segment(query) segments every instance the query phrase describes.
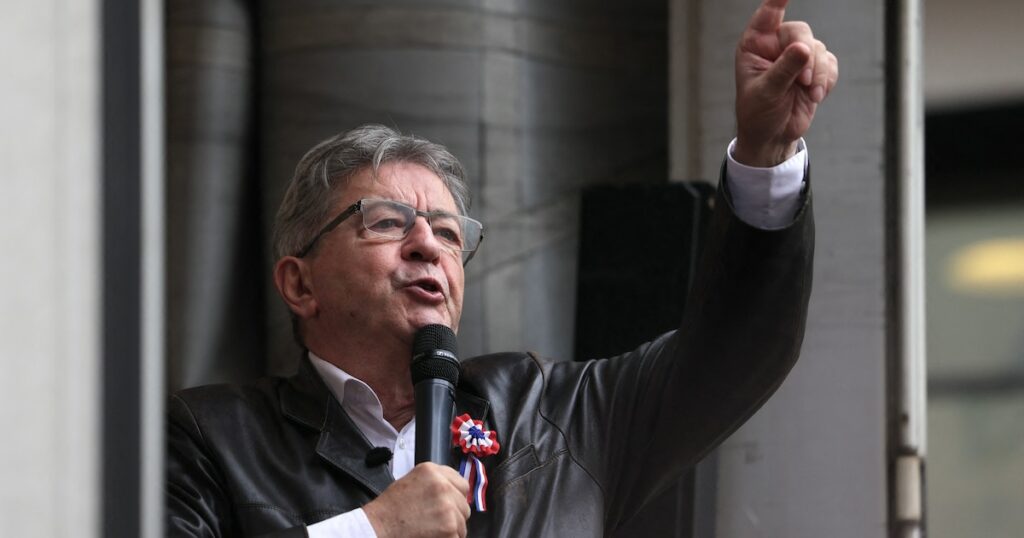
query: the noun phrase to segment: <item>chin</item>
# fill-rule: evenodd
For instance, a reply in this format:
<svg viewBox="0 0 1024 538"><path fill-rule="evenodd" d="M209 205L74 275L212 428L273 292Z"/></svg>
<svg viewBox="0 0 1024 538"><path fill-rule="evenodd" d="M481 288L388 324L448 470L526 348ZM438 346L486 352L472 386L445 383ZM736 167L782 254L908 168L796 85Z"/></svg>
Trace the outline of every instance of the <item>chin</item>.
<svg viewBox="0 0 1024 538"><path fill-rule="evenodd" d="M410 319L409 325L412 327L414 332L419 329L427 325L438 324L454 328L446 316L440 316L435 315L431 316L416 316Z"/></svg>
<svg viewBox="0 0 1024 538"><path fill-rule="evenodd" d="M447 309L415 309L406 312L406 319L408 326L412 328L413 333L420 328L427 325L436 324L447 326L457 333L459 316L454 316L455 322L452 321L453 317L451 312Z"/></svg>

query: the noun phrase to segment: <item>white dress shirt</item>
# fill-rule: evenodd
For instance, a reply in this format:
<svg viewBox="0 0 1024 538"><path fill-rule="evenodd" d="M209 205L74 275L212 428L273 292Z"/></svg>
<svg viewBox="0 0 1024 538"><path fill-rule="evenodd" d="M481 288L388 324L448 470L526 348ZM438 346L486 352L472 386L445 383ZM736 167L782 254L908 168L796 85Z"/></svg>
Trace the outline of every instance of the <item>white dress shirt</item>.
<svg viewBox="0 0 1024 538"><path fill-rule="evenodd" d="M796 155L772 168L756 168L743 165L733 160L734 140L728 145L726 165L726 178L737 217L750 225L763 229L778 229L790 224L800 206L800 199L807 162L807 151L805 143L801 138ZM373 447L386 447L392 451L393 457L389 464L392 474L397 481L414 467L415 417L399 431L384 419L382 406L377 396L368 385L310 352L311 362L341 406ZM376 538L376 533L361 507L306 527L310 538Z"/></svg>
<svg viewBox="0 0 1024 538"><path fill-rule="evenodd" d="M383 409L378 397L367 384L310 352L309 356L314 367L341 406L362 433L372 447L385 447L392 450L393 456L388 464L393 477L397 480L409 472L414 465L415 417L398 432L383 416ZM310 538L342 538L367 537L376 538L376 534L363 510L359 508L308 526L307 531Z"/></svg>

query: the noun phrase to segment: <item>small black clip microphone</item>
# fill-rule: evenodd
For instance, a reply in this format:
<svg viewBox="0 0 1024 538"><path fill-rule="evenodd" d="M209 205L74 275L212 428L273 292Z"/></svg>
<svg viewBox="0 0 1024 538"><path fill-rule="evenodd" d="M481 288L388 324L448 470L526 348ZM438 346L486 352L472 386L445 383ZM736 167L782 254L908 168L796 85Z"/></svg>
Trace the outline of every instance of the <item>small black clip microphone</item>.
<svg viewBox="0 0 1024 538"><path fill-rule="evenodd" d="M365 457L365 462L368 467L375 467L386 463L392 459L393 455L392 451L386 447L374 447L369 450Z"/></svg>

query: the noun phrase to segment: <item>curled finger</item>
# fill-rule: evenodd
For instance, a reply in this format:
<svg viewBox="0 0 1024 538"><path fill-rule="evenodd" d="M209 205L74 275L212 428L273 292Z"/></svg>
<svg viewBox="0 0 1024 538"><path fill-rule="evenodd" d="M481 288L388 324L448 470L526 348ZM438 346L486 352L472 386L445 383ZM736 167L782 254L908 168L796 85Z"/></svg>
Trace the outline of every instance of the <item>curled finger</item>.
<svg viewBox="0 0 1024 538"><path fill-rule="evenodd" d="M839 75L838 60L836 56L833 53L829 52L827 54L829 66L830 66L828 80L826 88L826 96L830 93L837 83Z"/></svg>
<svg viewBox="0 0 1024 538"><path fill-rule="evenodd" d="M469 493L470 489L469 483L463 476L453 469L444 466L443 475L444 477L462 496L465 499Z"/></svg>
<svg viewBox="0 0 1024 538"><path fill-rule="evenodd" d="M815 58L813 72L812 83L810 87L810 95L812 100L816 103L821 103L831 90L838 76L838 68L835 56L830 53L821 41L815 40L814 53Z"/></svg>
<svg viewBox="0 0 1024 538"><path fill-rule="evenodd" d="M811 62L801 74L797 80L802 86L810 86L813 80L815 55L815 40L811 28L806 22L800 21L788 21L781 25L778 33L780 46L785 50L795 43L801 43L811 51Z"/></svg>

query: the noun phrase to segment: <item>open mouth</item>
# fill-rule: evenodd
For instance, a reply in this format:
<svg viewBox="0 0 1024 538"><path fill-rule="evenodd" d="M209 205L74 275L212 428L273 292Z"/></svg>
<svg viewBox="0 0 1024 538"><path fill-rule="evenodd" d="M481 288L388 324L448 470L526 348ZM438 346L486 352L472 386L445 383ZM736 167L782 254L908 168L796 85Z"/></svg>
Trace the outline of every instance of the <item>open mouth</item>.
<svg viewBox="0 0 1024 538"><path fill-rule="evenodd" d="M416 289L421 290L431 295L443 295L443 289L439 282L433 279L427 278L414 281L408 285Z"/></svg>
<svg viewBox="0 0 1024 538"><path fill-rule="evenodd" d="M414 284L414 285L427 291L432 293L435 292L440 291L437 285L431 282L418 282Z"/></svg>

